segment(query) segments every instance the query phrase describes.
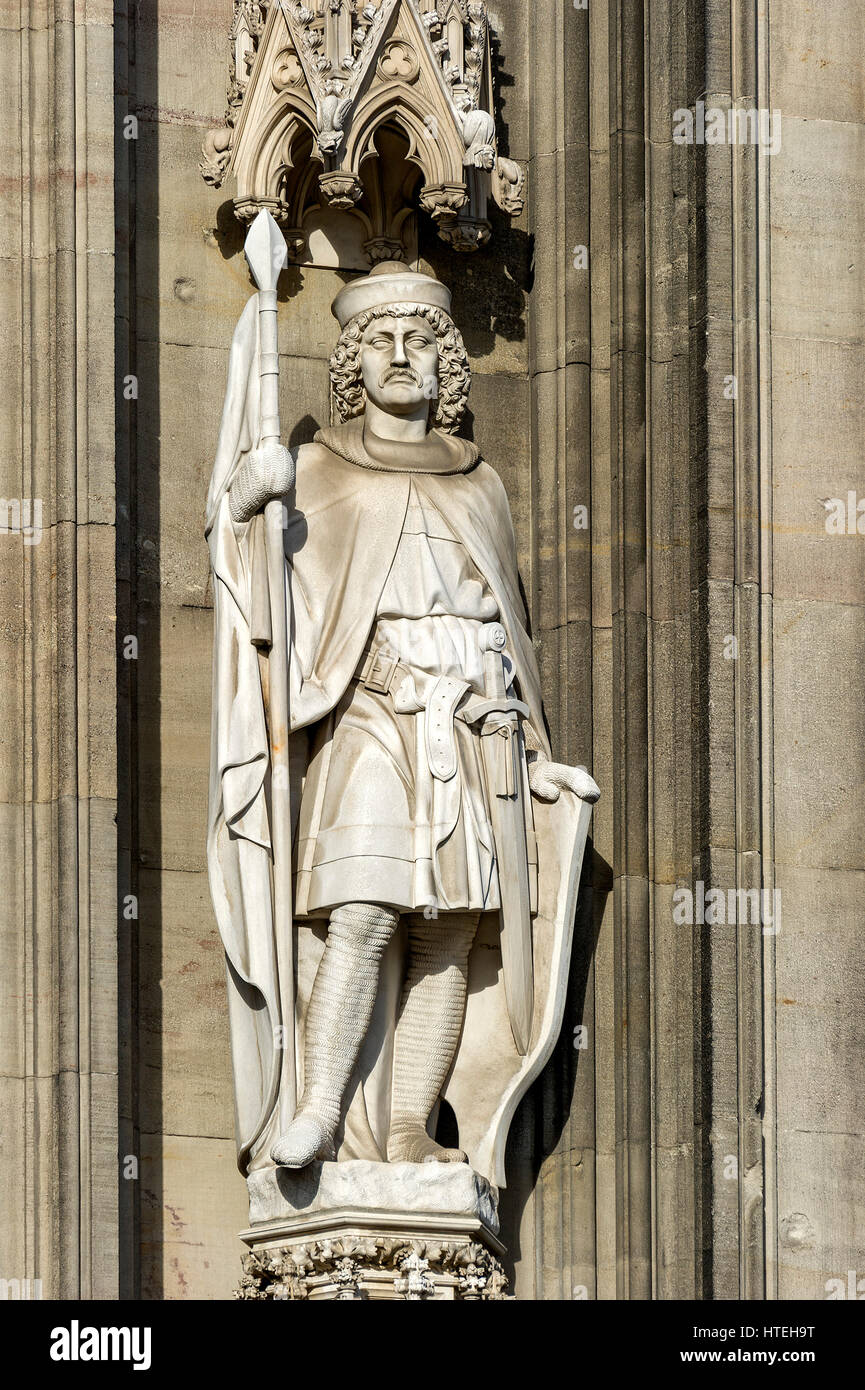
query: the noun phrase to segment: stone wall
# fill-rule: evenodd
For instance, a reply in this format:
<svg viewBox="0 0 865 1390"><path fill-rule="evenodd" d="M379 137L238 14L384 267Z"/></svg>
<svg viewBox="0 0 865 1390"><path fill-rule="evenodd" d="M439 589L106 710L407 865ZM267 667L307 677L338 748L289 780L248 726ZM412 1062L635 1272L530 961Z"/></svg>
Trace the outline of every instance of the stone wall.
<svg viewBox="0 0 865 1390"><path fill-rule="evenodd" d="M43 1297L117 1296L117 1142L115 658L115 537L113 301L114 285L112 9L96 0L81 6L46 0L24 5L8 0L0 6L0 58L5 105L2 132L5 191L0 210L3 332L0 341L3 393L0 460L0 835L4 879L0 929L0 1279L41 1280Z"/></svg>
<svg viewBox="0 0 865 1390"><path fill-rule="evenodd" d="M475 371L469 429L507 484L556 753L590 765L605 794L592 821L563 1039L513 1125L502 1214L520 1298L825 1297L826 1281L863 1268L862 963L856 940L863 873L862 536L827 531L825 499L865 496L863 399L865 22L856 6L746 0L592 0L584 10L558 0L495 0L500 147L528 166L527 210L513 226L497 218L489 251L456 257L421 226L420 257L450 284ZM234 323L252 289L228 189L210 190L196 172L203 134L223 118L231 0L70 5L0 5L4 85L17 116L3 125L12 191L4 202L4 497L43 500L43 539L0 534L2 821L7 881L0 949L0 1156L3 1166L0 1276L42 1278L46 1295L222 1299L236 1286L247 1196L236 1166L223 959L209 900L204 854L209 740L211 601L203 510ZM281 291L282 415L296 444L328 419L329 306L341 274L306 267L286 273ZM706 107L781 111L781 149L759 159L749 146L676 144L673 111ZM716 889L781 891L781 928L677 923L674 894L699 882Z"/></svg>
<svg viewBox="0 0 865 1390"><path fill-rule="evenodd" d="M863 334L865 327L865 15L861 6L805 7L786 0L775 7L763 42L769 104L783 112L783 142L765 187L763 276L768 292L761 308L765 358L762 407L765 513L772 539L764 621L773 656L765 693L771 714L766 800L773 813L775 881L782 895L783 918L765 988L775 1004L767 1024L767 1100L776 1104L768 1139L774 1147L767 1232L768 1287L784 1298L822 1297L827 1281L863 1273L865 1244L865 1183L860 1162L865 1116L865 1039L861 1025L865 981L861 937L865 837L862 799L865 782L865 741L860 684L865 661L865 522L856 535L827 533L826 499L865 498L865 420Z"/></svg>

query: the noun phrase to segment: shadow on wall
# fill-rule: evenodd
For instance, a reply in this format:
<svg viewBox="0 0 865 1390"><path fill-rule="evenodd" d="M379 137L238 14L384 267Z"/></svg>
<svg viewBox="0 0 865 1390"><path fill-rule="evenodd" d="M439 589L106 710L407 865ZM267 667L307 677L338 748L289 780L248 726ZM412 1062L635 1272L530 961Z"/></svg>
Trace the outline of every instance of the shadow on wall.
<svg viewBox="0 0 865 1390"><path fill-rule="evenodd" d="M429 218L421 217L419 221L419 256L422 268L434 274L452 289L452 315L461 332L470 356L477 361L493 355L498 342L520 343L526 340L526 297L531 291L534 279L534 237L518 227L491 202L488 213L492 228L490 247L494 249L468 255L455 251L439 238Z"/></svg>
<svg viewBox="0 0 865 1390"><path fill-rule="evenodd" d="M137 902L137 917L121 921L118 943L120 1161L119 1168L120 1299L161 1298L160 1279L141 1288L142 1204L162 1207L161 1163L148 1161L146 1132L161 1129L162 1011L160 991L146 984L161 956L162 925L161 852L161 756L160 503L159 474L161 434L158 345L160 324L158 178L159 139L157 63L135 63L138 16L120 6L115 17L115 110L116 306L115 339L117 370L116 424L117 636L135 640L135 659L127 659L119 640L117 729L119 897Z"/></svg>
<svg viewBox="0 0 865 1390"><path fill-rule="evenodd" d="M159 180L160 143L158 63L142 60L142 49L155 41L158 8L152 5L149 20L129 13L128 94L118 86L118 121L128 112L136 113L138 137L125 143L129 186L117 189L117 205L125 204L128 218L126 331L119 362L126 360L138 383L138 399L118 411L118 515L128 514L128 544L119 569L128 571L129 587L124 599L125 630L138 636L139 660L125 664L130 668L119 716L118 785L132 881L130 889L138 898L138 919L130 935L120 998L128 997L127 1036L121 1038L126 1074L122 1093L128 1094L133 1152L139 1159L138 1181L121 1181L121 1298L161 1300L164 1291L160 1256L143 1234L163 1207L163 1177L159 1141L163 1126L162 1086L164 1027L160 966L163 955L162 723L162 607L160 593L162 423L160 405L160 257ZM124 285L123 263L118 256L118 285Z"/></svg>

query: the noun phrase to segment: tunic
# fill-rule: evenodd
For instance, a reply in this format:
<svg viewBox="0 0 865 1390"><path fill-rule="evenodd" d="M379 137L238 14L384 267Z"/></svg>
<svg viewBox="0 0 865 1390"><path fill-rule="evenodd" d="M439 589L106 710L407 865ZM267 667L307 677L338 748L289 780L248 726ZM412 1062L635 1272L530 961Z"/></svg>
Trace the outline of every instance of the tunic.
<svg viewBox="0 0 865 1390"><path fill-rule="evenodd" d="M453 677L470 685L469 695L484 695L480 629L499 618L497 602L467 553L425 491L423 473L413 477L402 534L378 606L372 645L384 645L413 671L396 695L369 690L353 679L332 716L320 725L302 796L297 847L297 914L314 914L351 901L384 903L402 911L493 911L500 907L494 845L480 739L472 727L456 718L453 726L457 771L446 781L432 775L425 745L424 712L416 691L425 682L413 673Z"/></svg>

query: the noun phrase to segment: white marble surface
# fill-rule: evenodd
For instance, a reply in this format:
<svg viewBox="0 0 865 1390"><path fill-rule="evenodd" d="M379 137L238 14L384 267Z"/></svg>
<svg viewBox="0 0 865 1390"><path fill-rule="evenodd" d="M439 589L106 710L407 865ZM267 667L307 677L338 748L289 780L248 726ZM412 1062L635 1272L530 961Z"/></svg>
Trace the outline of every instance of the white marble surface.
<svg viewBox="0 0 865 1390"><path fill-rule="evenodd" d="M397 1212L477 1218L493 1233L498 1233L498 1196L489 1183L466 1164L440 1163L379 1163L363 1160L339 1162L317 1162L300 1171L274 1167L258 1171L248 1177L251 1225L282 1221L302 1214L308 1217L335 1210L372 1213Z"/></svg>

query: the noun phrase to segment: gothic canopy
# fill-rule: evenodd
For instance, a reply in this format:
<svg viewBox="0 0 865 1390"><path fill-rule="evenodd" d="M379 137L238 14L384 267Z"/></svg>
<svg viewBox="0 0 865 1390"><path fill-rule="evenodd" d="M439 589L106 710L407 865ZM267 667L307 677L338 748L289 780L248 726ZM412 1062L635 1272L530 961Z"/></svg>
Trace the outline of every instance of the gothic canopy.
<svg viewBox="0 0 865 1390"><path fill-rule="evenodd" d="M485 4L460 0L311 0L306 4L283 0L235 0L226 126L208 133L203 149L202 176L215 187L230 175L236 180L235 212L245 222L266 207L283 227L291 256L299 260L307 250L309 227L325 208L348 212L361 223L362 248L368 262L407 258L407 230L418 206L434 220L440 236L458 251L472 251L488 242L491 230L487 214L490 197L510 217L521 213L524 173L518 164L498 153L494 110L489 21Z"/></svg>

